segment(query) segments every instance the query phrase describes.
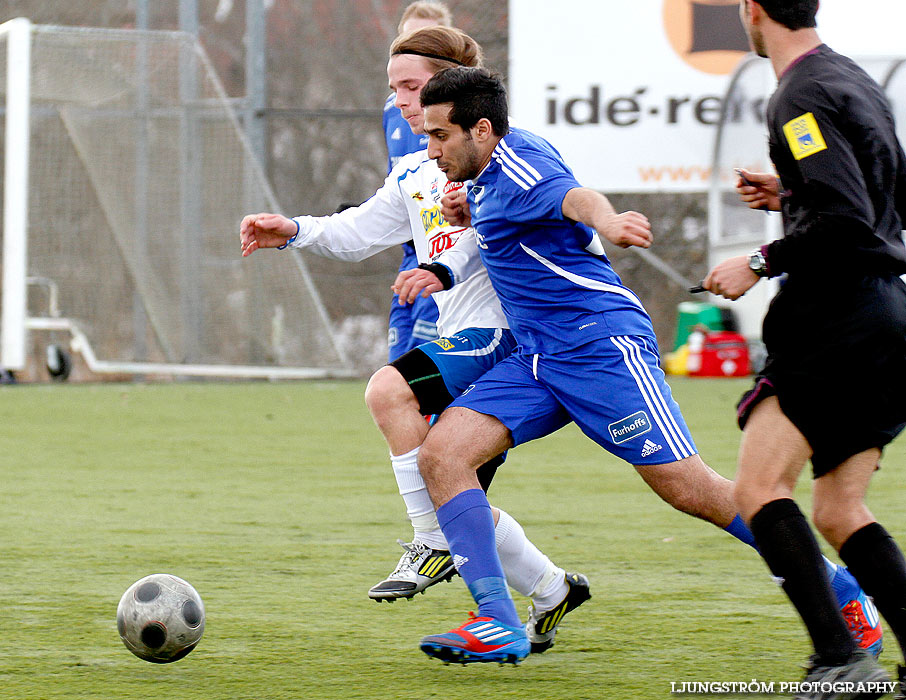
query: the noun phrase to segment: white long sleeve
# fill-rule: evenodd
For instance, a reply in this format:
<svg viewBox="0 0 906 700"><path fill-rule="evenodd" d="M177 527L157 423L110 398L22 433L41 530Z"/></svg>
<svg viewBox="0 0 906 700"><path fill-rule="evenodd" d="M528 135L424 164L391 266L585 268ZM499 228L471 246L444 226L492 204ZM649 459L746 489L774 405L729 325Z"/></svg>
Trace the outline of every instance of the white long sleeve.
<svg viewBox="0 0 906 700"><path fill-rule="evenodd" d="M364 203L335 214L321 217L305 216L293 217L301 229L290 246L303 249L323 257L352 262L359 262L381 251L413 239L406 203L403 199L393 170L380 189Z"/></svg>
<svg viewBox="0 0 906 700"><path fill-rule="evenodd" d="M474 231L450 225L441 214L440 200L444 193L461 185L449 182L425 150L402 157L391 171L381 188L364 204L327 217L300 216L293 219L299 223L299 233L290 245L328 258L353 262L360 261L390 247L412 240L419 263L431 263L448 250L453 251L459 238L466 237L462 250L452 253L449 265L457 283L452 290L435 293L434 298L439 309L438 329L442 337L470 327L499 328L508 325L478 254Z"/></svg>

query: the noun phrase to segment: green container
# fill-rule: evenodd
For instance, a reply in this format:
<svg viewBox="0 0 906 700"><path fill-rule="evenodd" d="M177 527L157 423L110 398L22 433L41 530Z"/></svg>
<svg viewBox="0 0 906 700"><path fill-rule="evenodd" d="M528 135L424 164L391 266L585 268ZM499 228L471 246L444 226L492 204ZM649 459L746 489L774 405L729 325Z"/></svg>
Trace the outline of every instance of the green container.
<svg viewBox="0 0 906 700"><path fill-rule="evenodd" d="M686 343L690 333L695 326L702 325L712 330L725 330L722 311L717 305L701 302L687 302L678 303L677 329L674 350Z"/></svg>

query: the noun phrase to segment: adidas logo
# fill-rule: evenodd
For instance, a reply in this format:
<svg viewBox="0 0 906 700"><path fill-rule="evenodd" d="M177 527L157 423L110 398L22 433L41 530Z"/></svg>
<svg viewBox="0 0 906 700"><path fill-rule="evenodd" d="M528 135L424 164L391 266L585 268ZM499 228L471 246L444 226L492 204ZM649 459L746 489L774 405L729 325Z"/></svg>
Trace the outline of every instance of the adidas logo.
<svg viewBox="0 0 906 700"><path fill-rule="evenodd" d="M458 554L455 554L453 557L454 566L458 570L470 560L468 558Z"/></svg>
<svg viewBox="0 0 906 700"><path fill-rule="evenodd" d="M393 140L400 140L402 135L399 127L397 127L392 133L390 137L392 141Z"/></svg>
<svg viewBox="0 0 906 700"><path fill-rule="evenodd" d="M646 439L641 452L641 457L646 457L662 449L662 445L657 444L648 439Z"/></svg>
<svg viewBox="0 0 906 700"><path fill-rule="evenodd" d="M511 635L512 633L500 626L496 625L491 622L482 621L478 624L465 628L483 643L488 645L496 641Z"/></svg>

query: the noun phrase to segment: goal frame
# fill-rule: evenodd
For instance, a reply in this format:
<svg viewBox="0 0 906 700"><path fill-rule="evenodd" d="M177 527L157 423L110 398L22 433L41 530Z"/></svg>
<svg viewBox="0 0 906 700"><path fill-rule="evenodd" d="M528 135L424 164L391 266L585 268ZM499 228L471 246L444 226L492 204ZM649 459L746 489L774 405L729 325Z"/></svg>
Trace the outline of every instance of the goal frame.
<svg viewBox="0 0 906 700"><path fill-rule="evenodd" d="M2 304L0 308L0 368L14 372L22 371L28 362L29 331L62 331L70 336L70 349L80 355L91 372L101 375L156 375L241 378L291 379L344 378L358 376L334 332L329 316L311 277L305 259L297 249L283 252L292 257L321 325L320 329L339 358L339 366L327 368L320 367L222 364L189 364L166 362L133 362L99 359L78 320L57 315L31 316L28 311L28 286L47 282L28 277L29 197L29 166L31 139L32 39L35 31L77 31L85 29L32 24L28 18L17 18L0 24L0 38L6 39L7 71L3 211L2 282ZM183 32L145 30L91 29L108 34L180 37L191 42L196 58L205 68L240 141L251 174L262 188L270 211L280 211L275 195L206 53L196 38Z"/></svg>

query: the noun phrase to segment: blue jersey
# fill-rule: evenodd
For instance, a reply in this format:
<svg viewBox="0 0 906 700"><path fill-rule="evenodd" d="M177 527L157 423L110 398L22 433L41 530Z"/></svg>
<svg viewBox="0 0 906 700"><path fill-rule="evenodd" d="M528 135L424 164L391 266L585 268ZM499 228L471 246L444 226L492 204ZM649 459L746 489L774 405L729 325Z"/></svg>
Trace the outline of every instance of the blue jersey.
<svg viewBox="0 0 906 700"><path fill-rule="evenodd" d="M384 103L382 122L388 151L388 173L396 164L402 156L422 150L427 147L427 136L414 134L398 108L394 105L395 95L391 94Z"/></svg>
<svg viewBox="0 0 906 700"><path fill-rule="evenodd" d="M552 354L565 352L597 339L626 335L654 337L651 321L638 298L623 285L605 255L598 255L585 250L596 234L592 229L563 217L562 202L568 191L580 186L558 152L543 139L522 129L513 129L498 143L488 166L476 177L468 197L480 255L523 354Z"/></svg>

